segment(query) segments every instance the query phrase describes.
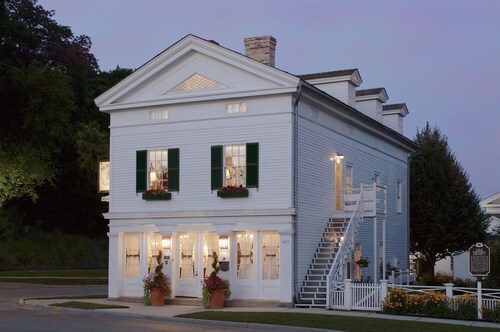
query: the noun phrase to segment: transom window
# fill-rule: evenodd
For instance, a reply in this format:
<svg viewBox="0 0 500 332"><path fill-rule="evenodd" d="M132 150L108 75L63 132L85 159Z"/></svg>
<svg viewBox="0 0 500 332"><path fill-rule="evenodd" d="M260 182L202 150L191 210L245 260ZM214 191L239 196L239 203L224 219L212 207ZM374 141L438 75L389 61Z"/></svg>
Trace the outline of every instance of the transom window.
<svg viewBox="0 0 500 332"><path fill-rule="evenodd" d="M246 147L245 143L240 145L228 145L224 147L224 152L225 164L224 168L225 180L225 186L246 186Z"/></svg>
<svg viewBox="0 0 500 332"><path fill-rule="evenodd" d="M163 120L167 120L168 118L168 111L164 110L165 111L150 111L149 114L149 119L155 121Z"/></svg>
<svg viewBox="0 0 500 332"><path fill-rule="evenodd" d="M149 167L148 171L149 175L149 189L161 190L160 189L168 190L168 154L166 149L159 150L149 150Z"/></svg>
<svg viewBox="0 0 500 332"><path fill-rule="evenodd" d="M241 103L232 103L226 104L226 113L230 114L235 113L245 113L247 110L246 104L243 102L239 102Z"/></svg>

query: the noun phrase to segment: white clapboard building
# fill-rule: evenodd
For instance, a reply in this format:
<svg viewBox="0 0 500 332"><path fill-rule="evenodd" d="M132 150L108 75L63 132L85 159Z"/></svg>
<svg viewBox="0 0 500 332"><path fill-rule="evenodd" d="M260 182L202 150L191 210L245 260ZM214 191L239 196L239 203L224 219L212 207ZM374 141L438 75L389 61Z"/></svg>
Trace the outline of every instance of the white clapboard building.
<svg viewBox="0 0 500 332"><path fill-rule="evenodd" d="M230 280L233 299L273 300L284 304L301 303L305 305L324 306L328 274L337 279L381 279L383 264L408 269L409 224L408 213L408 157L415 145L403 135L403 118L409 113L404 103L387 105L388 96L384 88L360 90L362 79L357 69L344 70L305 75L294 75L274 67L276 39L270 36L245 38L245 55L226 48L213 41L188 34L152 59L95 100L100 110L110 115L110 162L111 166L109 212L104 215L109 221L109 298L140 297L143 291L142 278L153 269L160 249L165 259L165 270L172 282L172 296L201 298L202 294L201 282L211 271L212 252L216 252L221 262L221 276ZM372 263L365 269L354 263L363 256Z"/></svg>

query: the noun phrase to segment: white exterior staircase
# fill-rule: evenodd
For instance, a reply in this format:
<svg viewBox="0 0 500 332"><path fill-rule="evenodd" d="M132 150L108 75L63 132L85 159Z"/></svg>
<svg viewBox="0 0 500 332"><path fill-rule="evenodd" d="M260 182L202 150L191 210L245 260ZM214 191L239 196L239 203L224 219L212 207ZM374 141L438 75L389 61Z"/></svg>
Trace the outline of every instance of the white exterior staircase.
<svg viewBox="0 0 500 332"><path fill-rule="evenodd" d="M377 184L367 185L361 184L360 188L349 194L344 195L344 212L335 214L330 218L324 233L318 246L311 264L299 293L299 300L295 307L330 307L331 299L335 290L336 282L343 282L347 272L347 263L351 258L354 248L357 233L364 219L369 218L375 219L379 217L385 218L386 210L386 188L375 185ZM346 218L346 214L351 216Z"/></svg>

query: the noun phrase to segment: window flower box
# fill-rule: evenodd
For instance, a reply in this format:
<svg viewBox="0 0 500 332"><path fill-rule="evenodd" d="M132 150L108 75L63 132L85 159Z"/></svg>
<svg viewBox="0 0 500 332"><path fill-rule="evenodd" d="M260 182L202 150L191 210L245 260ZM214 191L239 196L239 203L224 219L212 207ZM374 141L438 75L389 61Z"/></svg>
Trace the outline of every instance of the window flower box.
<svg viewBox="0 0 500 332"><path fill-rule="evenodd" d="M218 191L217 192L217 197L224 198L233 198L244 197L248 197L249 191L248 193L248 189L240 185L241 186L228 186L224 187Z"/></svg>
<svg viewBox="0 0 500 332"><path fill-rule="evenodd" d="M150 189L142 194L142 199L147 200L170 200L171 198L171 193L170 193L163 189Z"/></svg>

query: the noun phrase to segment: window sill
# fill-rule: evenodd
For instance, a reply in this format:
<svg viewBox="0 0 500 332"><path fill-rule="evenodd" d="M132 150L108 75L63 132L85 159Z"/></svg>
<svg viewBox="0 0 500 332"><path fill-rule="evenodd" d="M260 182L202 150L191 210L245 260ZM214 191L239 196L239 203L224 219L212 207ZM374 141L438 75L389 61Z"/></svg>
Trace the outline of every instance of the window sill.
<svg viewBox="0 0 500 332"><path fill-rule="evenodd" d="M142 199L145 200L171 200L171 193L159 194L153 194L143 193L142 195Z"/></svg>
<svg viewBox="0 0 500 332"><path fill-rule="evenodd" d="M236 192L225 192L217 191L217 197L224 198L233 198L248 197L249 192L248 191Z"/></svg>

